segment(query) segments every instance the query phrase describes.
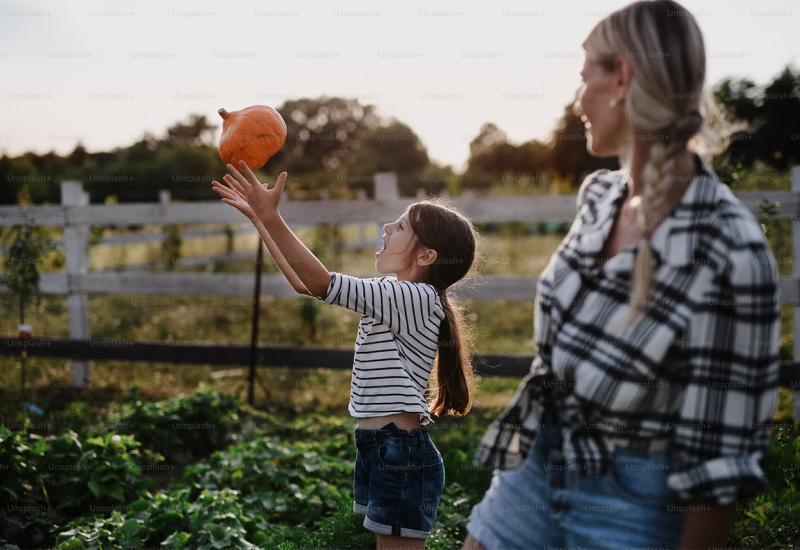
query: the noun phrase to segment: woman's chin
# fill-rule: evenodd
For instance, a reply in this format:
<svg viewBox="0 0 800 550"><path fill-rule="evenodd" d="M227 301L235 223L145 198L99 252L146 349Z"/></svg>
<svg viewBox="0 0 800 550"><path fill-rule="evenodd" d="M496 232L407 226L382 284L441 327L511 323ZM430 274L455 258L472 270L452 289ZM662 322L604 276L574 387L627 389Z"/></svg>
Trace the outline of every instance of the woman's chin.
<svg viewBox="0 0 800 550"><path fill-rule="evenodd" d="M604 145L603 140L595 138L592 132L586 132L586 147L587 151L590 155L600 157L613 156L617 154L616 151Z"/></svg>

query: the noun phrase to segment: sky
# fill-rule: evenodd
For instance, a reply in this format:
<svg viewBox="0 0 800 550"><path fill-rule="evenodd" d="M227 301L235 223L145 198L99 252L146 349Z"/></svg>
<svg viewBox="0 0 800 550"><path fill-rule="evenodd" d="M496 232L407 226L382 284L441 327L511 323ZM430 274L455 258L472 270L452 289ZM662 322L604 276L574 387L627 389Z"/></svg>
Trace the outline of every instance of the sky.
<svg viewBox="0 0 800 550"><path fill-rule="evenodd" d="M352 97L377 106L379 114L406 122L420 137L433 160L463 170L470 144L484 122L495 122L513 142L547 138L577 88L583 55L580 44L596 22L628 1L548 1L334 2L312 1L273 2L217 1L18 1L0 0L0 151L16 156L26 151L68 153L80 141L91 152L129 145L148 131L162 137L167 127L198 112L218 124L217 108L236 110L255 104L278 106L287 99L325 95ZM697 17L707 48L707 85L726 77L747 77L763 85L790 62L797 68L800 58L800 3L795 0L724 1L718 0L685 0L682 4Z"/></svg>

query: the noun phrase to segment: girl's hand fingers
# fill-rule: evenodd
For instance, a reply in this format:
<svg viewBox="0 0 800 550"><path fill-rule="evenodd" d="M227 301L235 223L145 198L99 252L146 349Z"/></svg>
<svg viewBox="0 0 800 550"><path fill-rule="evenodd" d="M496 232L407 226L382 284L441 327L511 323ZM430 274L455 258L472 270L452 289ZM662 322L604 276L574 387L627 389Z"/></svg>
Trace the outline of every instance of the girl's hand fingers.
<svg viewBox="0 0 800 550"><path fill-rule="evenodd" d="M281 196L288 176L288 174L285 170L278 175L276 180L276 184L274 188L277 192L279 196Z"/></svg>
<svg viewBox="0 0 800 550"><path fill-rule="evenodd" d="M246 217L254 221L258 219L257 218L252 210L247 203L244 203L240 200L231 199L225 198L221 198L222 202L228 204L232 206L238 210Z"/></svg>
<svg viewBox="0 0 800 550"><path fill-rule="evenodd" d="M230 201L234 203L243 203L242 199L237 196L233 193L228 191L227 192L223 190L219 189L215 189L219 195L221 200L225 201L226 200Z"/></svg>
<svg viewBox="0 0 800 550"><path fill-rule="evenodd" d="M218 186L212 186L212 189L219 195L226 198L235 199L239 196L236 193L225 187L217 185Z"/></svg>
<svg viewBox="0 0 800 550"><path fill-rule="evenodd" d="M231 164L226 165L233 176L245 189L251 185L249 181Z"/></svg>
<svg viewBox="0 0 800 550"><path fill-rule="evenodd" d="M238 180L229 174L224 174L223 179L228 185L230 187L240 194L240 195L244 196L246 195L246 191Z"/></svg>
<svg viewBox="0 0 800 550"><path fill-rule="evenodd" d="M219 196L225 196L229 197L235 193L227 187L223 185L216 181L213 181L211 186L213 191L215 191Z"/></svg>
<svg viewBox="0 0 800 550"><path fill-rule="evenodd" d="M217 187L219 188L220 192L224 192L230 195L231 198L238 198L244 201L247 201L247 197L238 190L228 186L224 185L218 183Z"/></svg>
<svg viewBox="0 0 800 550"><path fill-rule="evenodd" d="M233 199L225 198L221 198L221 202L228 204L232 206L241 212L246 214L245 209L237 200Z"/></svg>
<svg viewBox="0 0 800 550"><path fill-rule="evenodd" d="M241 159L239 163L243 170L246 178L252 185L263 186L259 181L254 173L246 162Z"/></svg>

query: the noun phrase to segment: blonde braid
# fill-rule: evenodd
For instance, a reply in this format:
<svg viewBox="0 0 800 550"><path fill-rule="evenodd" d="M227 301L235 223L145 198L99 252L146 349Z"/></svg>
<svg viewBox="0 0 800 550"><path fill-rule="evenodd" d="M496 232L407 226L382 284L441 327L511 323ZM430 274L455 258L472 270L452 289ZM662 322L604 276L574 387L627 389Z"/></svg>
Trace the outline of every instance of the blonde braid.
<svg viewBox="0 0 800 550"><path fill-rule="evenodd" d="M693 109L683 115L668 129L666 134L661 134L665 139L654 143L649 152L648 159L642 171L642 185L641 202L637 206L638 219L643 235L637 246L637 256L633 275L630 309L625 320L629 321L638 313L642 313L647 310L652 284L652 254L650 238L663 219L655 213L664 214L660 211L677 176L678 168L677 162L680 155L686 150L689 139L696 134L703 124L703 118L697 109ZM687 182L678 182L680 187Z"/></svg>
<svg viewBox="0 0 800 550"><path fill-rule="evenodd" d="M629 303L630 309L626 322L639 313L643 313L648 308L652 282L652 252L650 238L661 220L656 215L666 200L675 168L675 157L662 142L655 142L652 147L646 163L642 171L642 182L643 186L640 201L636 208L639 225L642 229L642 236L637 245L637 254L633 274L631 298Z"/></svg>

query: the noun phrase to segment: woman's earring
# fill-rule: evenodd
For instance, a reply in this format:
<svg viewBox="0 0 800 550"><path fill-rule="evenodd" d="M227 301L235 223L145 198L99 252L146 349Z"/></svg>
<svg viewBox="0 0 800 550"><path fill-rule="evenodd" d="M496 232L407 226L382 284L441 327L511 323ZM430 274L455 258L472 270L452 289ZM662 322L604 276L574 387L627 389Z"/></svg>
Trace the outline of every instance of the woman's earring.
<svg viewBox="0 0 800 550"><path fill-rule="evenodd" d="M613 98L609 100L609 107L613 108L614 107L617 105L618 101L618 99L617 98Z"/></svg>

